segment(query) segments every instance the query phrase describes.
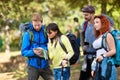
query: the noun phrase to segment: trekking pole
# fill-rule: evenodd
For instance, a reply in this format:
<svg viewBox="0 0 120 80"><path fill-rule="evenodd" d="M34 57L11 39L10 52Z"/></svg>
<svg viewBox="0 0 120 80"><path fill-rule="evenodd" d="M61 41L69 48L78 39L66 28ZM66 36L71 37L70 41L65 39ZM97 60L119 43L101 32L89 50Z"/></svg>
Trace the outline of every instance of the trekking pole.
<svg viewBox="0 0 120 80"><path fill-rule="evenodd" d="M63 73L64 71L63 70L64 68L62 64L61 73L61 80L63 80Z"/></svg>

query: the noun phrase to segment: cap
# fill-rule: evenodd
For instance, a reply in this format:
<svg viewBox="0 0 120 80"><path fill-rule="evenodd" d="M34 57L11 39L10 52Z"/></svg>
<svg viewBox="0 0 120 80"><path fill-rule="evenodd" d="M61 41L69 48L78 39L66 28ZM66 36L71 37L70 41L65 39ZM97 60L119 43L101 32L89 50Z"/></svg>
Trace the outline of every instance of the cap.
<svg viewBox="0 0 120 80"><path fill-rule="evenodd" d="M95 13L95 8L94 7L90 5L91 6L87 6L83 7L81 11L83 12L94 13Z"/></svg>

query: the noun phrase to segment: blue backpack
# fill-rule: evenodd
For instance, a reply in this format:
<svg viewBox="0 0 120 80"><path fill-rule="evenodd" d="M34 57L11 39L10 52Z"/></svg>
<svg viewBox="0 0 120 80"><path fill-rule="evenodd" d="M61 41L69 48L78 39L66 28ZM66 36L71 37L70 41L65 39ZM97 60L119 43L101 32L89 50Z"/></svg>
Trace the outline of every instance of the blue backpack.
<svg viewBox="0 0 120 80"><path fill-rule="evenodd" d="M110 61L112 61L112 63L116 65L116 67L120 66L120 31L118 30L114 30L110 32L112 35L114 39L115 43L116 50L116 54L115 55L111 57ZM107 49L107 47L105 43L106 41L106 37L108 32L104 34L102 38L102 46L106 51Z"/></svg>

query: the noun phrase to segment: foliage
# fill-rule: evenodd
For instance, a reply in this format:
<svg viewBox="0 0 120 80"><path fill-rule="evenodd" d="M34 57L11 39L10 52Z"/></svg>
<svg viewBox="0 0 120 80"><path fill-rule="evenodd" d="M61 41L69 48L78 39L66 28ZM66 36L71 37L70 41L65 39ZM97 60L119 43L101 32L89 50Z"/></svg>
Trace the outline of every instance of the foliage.
<svg viewBox="0 0 120 80"><path fill-rule="evenodd" d="M71 9L79 8L81 10L82 7L86 5L91 5L95 6L95 7L97 14L100 13L98 14L103 13L104 13L108 15L113 18L114 22L115 22L115 26L113 26L117 29L120 29L120 19L119 21L120 13L120 3L119 5L120 1L120 0L74 0L76 1L72 0L66 0L64 1L70 5L68 6L72 8Z"/></svg>
<svg viewBox="0 0 120 80"><path fill-rule="evenodd" d="M120 0L85 0L50 0L0 0L0 31L5 33L5 26L8 25L9 25L10 29L9 31L10 33L10 46L11 48L16 50L16 46L18 46L20 37L20 34L16 34L18 35L17 37L12 33L17 33L19 29L18 28L19 24L22 22L30 21L31 14L34 12L38 12L43 15L44 23L46 25L50 23L50 22L54 22L58 24L60 28L63 33L66 31L66 27L68 24L72 26L73 26L73 18L78 16L80 25L84 19L83 20L82 13L80 11L84 5L89 5L87 4L95 6L96 12L96 14L100 14L102 12L106 13L111 17L114 19L115 23L115 28L117 28L117 30L120 26L120 19L119 21L120 13ZM5 47L6 43L4 42L3 48L5 49ZM5 41L5 34L3 38ZM102 3L103 2L105 3Z"/></svg>

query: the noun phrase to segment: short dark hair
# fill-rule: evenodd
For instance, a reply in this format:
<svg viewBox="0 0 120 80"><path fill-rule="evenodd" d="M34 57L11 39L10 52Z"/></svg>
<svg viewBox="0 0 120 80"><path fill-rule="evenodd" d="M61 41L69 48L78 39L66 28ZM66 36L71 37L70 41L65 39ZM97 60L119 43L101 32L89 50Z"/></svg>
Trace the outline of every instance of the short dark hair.
<svg viewBox="0 0 120 80"><path fill-rule="evenodd" d="M75 16L73 20L76 22L78 22L78 18L76 17Z"/></svg>
<svg viewBox="0 0 120 80"><path fill-rule="evenodd" d="M81 11L83 12L94 13L95 13L95 8L92 6L91 5L83 7Z"/></svg>

